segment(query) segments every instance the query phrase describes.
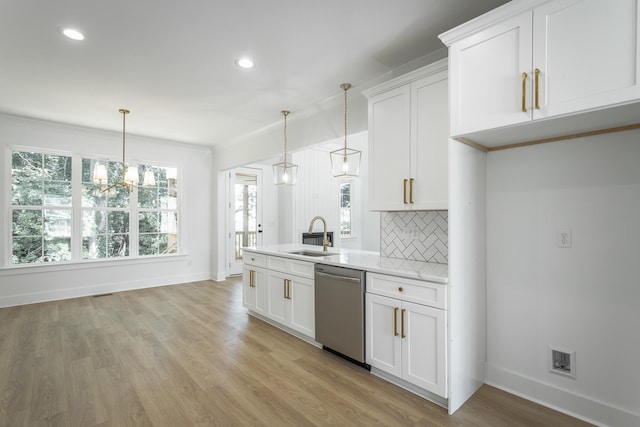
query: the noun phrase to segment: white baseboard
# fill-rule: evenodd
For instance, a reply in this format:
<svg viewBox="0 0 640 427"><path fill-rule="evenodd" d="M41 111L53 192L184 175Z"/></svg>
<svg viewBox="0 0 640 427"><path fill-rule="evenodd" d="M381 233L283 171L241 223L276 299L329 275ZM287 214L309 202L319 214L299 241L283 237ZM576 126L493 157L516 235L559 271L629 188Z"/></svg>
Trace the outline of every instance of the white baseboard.
<svg viewBox="0 0 640 427"><path fill-rule="evenodd" d="M53 289L41 292L35 292L12 295L0 297L0 308L67 299L117 292L177 284L198 281L210 280L210 275L208 271L203 273L193 273L160 278L145 279L141 280L116 282L92 286Z"/></svg>
<svg viewBox="0 0 640 427"><path fill-rule="evenodd" d="M599 426L632 427L640 426L640 415L585 396L582 396L546 383L495 366L488 363L486 384L496 387L510 393L571 416Z"/></svg>
<svg viewBox="0 0 640 427"><path fill-rule="evenodd" d="M218 282L219 281L223 281L225 280L227 276L226 276L225 272L219 272L215 273L212 273L210 279Z"/></svg>

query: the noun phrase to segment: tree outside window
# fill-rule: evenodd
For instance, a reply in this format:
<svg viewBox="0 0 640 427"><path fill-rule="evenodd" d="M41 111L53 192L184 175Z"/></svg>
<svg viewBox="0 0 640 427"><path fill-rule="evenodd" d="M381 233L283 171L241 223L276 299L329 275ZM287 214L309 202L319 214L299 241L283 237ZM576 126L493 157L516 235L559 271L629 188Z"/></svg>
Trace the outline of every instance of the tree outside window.
<svg viewBox="0 0 640 427"><path fill-rule="evenodd" d="M11 238L12 255L10 263L17 264L71 260L71 174L72 160L70 156L55 155L33 152L15 151L12 153L11 206L12 229Z"/></svg>

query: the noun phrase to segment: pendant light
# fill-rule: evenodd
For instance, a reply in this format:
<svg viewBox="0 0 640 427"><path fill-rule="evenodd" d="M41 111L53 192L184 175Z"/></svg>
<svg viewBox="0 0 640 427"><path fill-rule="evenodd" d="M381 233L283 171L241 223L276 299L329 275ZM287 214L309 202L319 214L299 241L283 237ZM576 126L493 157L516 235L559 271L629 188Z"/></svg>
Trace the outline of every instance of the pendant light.
<svg viewBox="0 0 640 427"><path fill-rule="evenodd" d="M281 111L284 117L284 161L273 165L273 172L275 185L295 185L297 177L298 166L287 162L287 131L286 124L287 116L291 113L288 111Z"/></svg>
<svg viewBox="0 0 640 427"><path fill-rule="evenodd" d="M122 180L109 186L108 183L108 176L105 164L97 163L94 168L93 181L94 183L99 185L99 190L101 193L109 190L117 186L124 186L130 194L138 185L139 179L137 166L131 166L125 171L125 150L126 146L125 139L125 127L126 115L130 113L130 111L126 109L119 109L119 111L123 116L122 157ZM143 181L143 186L155 186L155 176L151 170L146 170Z"/></svg>
<svg viewBox="0 0 640 427"><path fill-rule="evenodd" d="M356 177L359 175L359 171L361 159L361 151L349 148L347 145L347 92L352 85L348 83L344 83L339 86L344 90L344 148L343 148L330 152L332 171L334 177Z"/></svg>

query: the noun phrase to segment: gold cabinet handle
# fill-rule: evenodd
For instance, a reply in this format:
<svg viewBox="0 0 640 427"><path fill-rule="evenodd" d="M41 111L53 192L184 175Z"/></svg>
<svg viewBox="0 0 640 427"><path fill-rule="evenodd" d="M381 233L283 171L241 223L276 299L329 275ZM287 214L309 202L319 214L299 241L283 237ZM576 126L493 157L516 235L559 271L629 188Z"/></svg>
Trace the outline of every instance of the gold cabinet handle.
<svg viewBox="0 0 640 427"><path fill-rule="evenodd" d="M291 280L289 279L287 279L287 299L291 300Z"/></svg>
<svg viewBox="0 0 640 427"><path fill-rule="evenodd" d="M404 324L404 314L406 310L407 309L402 309L401 312L401 338L406 338Z"/></svg>
<svg viewBox="0 0 640 427"><path fill-rule="evenodd" d="M394 336L398 336L397 327L397 317L398 307L394 307L394 312L393 317L394 315Z"/></svg>
<svg viewBox="0 0 640 427"><path fill-rule="evenodd" d="M283 298L286 299L287 299L287 279L283 279Z"/></svg>
<svg viewBox="0 0 640 427"><path fill-rule="evenodd" d="M527 112L526 105L526 85L527 73L523 71L522 76L522 112Z"/></svg>
<svg viewBox="0 0 640 427"><path fill-rule="evenodd" d="M251 287L255 287L254 280L254 275L255 271L254 270L250 270L249 273L249 286Z"/></svg>
<svg viewBox="0 0 640 427"><path fill-rule="evenodd" d="M404 179L403 182L404 200L404 204L407 204L407 179Z"/></svg>
<svg viewBox="0 0 640 427"><path fill-rule="evenodd" d="M409 182L410 184L410 195L409 200L410 204L413 204L413 186L414 178L410 178Z"/></svg>
<svg viewBox="0 0 640 427"><path fill-rule="evenodd" d="M535 75L535 107L536 109L540 109L539 102L539 77L540 71L537 67L534 71Z"/></svg>

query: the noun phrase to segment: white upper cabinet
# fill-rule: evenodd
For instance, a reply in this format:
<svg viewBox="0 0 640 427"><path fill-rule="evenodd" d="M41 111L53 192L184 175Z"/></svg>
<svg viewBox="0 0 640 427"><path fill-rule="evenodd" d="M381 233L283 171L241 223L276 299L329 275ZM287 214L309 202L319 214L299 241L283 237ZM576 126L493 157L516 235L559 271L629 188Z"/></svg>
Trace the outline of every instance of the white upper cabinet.
<svg viewBox="0 0 640 427"><path fill-rule="evenodd" d="M467 134L471 132L529 121L531 116L527 94L531 90L522 86L522 73L528 73L531 66L531 14L523 14L501 22L485 30L460 41L450 48L451 112L451 132L454 136ZM523 109L523 96L525 104Z"/></svg>
<svg viewBox="0 0 640 427"><path fill-rule="evenodd" d="M448 95L446 61L443 60L368 90L365 94L369 99L369 160L370 164L369 209L383 211L448 209Z"/></svg>
<svg viewBox="0 0 640 427"><path fill-rule="evenodd" d="M546 3L533 10L533 41L534 98L535 103L535 68L539 69L539 106L533 105L534 119L561 115L640 99L640 93L637 46L638 32L637 0L615 0L611 1L593 0L563 0Z"/></svg>
<svg viewBox="0 0 640 427"><path fill-rule="evenodd" d="M566 0L544 1L529 0L509 3L440 36L450 48L451 134L455 137L466 136L489 147L524 138L540 138L629 124L637 122L637 106L614 114L594 114L565 121L548 121L554 118L574 116L578 113L590 113L635 102L640 99L640 69L638 59L638 0ZM523 127L502 134L498 132L483 135L483 131L504 128L538 121L543 124Z"/></svg>

